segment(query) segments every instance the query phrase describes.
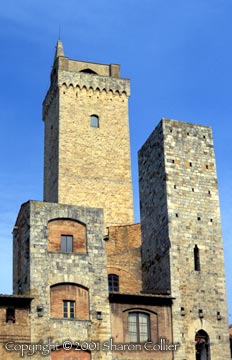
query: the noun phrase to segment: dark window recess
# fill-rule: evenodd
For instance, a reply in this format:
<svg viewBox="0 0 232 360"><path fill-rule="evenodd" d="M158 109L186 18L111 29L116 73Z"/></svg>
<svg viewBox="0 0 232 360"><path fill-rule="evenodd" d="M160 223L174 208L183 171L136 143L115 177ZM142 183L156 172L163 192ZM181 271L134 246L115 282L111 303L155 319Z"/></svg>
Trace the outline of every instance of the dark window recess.
<svg viewBox="0 0 232 360"><path fill-rule="evenodd" d="M194 270L196 271L200 271L200 254L199 249L197 245L195 245L194 250Z"/></svg>
<svg viewBox="0 0 232 360"><path fill-rule="evenodd" d="M69 235L62 235L61 238L61 251L64 252L69 253L73 252L73 236Z"/></svg>
<svg viewBox="0 0 232 360"><path fill-rule="evenodd" d="M90 74L94 74L92 75L96 74L97 76L97 73L91 69L87 68L88 69L84 69L79 72Z"/></svg>
<svg viewBox="0 0 232 360"><path fill-rule="evenodd" d="M91 127L98 128L99 128L99 117L96 115L91 115L90 119L90 123Z"/></svg>
<svg viewBox="0 0 232 360"><path fill-rule="evenodd" d="M189 166L192 167L192 162L189 162Z"/></svg>
<svg viewBox="0 0 232 360"><path fill-rule="evenodd" d="M129 341L131 342L142 343L147 341L150 340L150 317L149 315L144 313L135 312L133 313L129 313L128 323L129 327Z"/></svg>
<svg viewBox="0 0 232 360"><path fill-rule="evenodd" d="M6 322L10 322L15 323L16 321L15 312L15 308L13 307L8 307L6 310Z"/></svg>
<svg viewBox="0 0 232 360"><path fill-rule="evenodd" d="M109 274L108 277L108 283L109 291L112 292L119 292L119 276L114 274Z"/></svg>
<svg viewBox="0 0 232 360"><path fill-rule="evenodd" d="M201 221L201 217L197 217L197 220L200 221Z"/></svg>
<svg viewBox="0 0 232 360"><path fill-rule="evenodd" d="M204 314L202 309L199 309L199 318L204 318Z"/></svg>
<svg viewBox="0 0 232 360"><path fill-rule="evenodd" d="M209 167L208 165L205 166L207 170Z"/></svg>

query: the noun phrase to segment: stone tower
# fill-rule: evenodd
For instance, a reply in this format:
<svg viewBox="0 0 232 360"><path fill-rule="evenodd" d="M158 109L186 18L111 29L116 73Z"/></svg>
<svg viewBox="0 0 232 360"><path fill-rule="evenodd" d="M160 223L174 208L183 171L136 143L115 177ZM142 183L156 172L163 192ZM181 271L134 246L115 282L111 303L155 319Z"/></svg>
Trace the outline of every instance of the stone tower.
<svg viewBox="0 0 232 360"><path fill-rule="evenodd" d="M140 184L141 214L142 235L143 239L142 252L144 291L172 294L173 299L173 342L180 342L180 348L174 358L180 360L212 359L216 360L229 359L227 308L225 286L224 264L216 169L211 128L171 120L163 119L148 139L139 152Z"/></svg>
<svg viewBox="0 0 232 360"><path fill-rule="evenodd" d="M13 238L14 259L13 264L13 293L23 295L33 298L30 314L31 329L30 334L32 343L42 343L47 344L49 338L54 340L59 347L59 351L51 351L50 357L46 357L52 360L65 359L77 359L77 342L91 341L95 340L100 342L111 337L110 320L110 312L108 298L107 263L103 233L103 209L98 209L44 202L29 201L21 207L14 229ZM85 360L111 359L111 354L98 351L83 352L78 349L78 359ZM67 338L74 346L72 350L66 352L62 345ZM36 360L43 359L50 354L39 352L35 356Z"/></svg>
<svg viewBox="0 0 232 360"><path fill-rule="evenodd" d="M71 60L64 56L62 43L58 40L51 76L50 87L43 104L43 117L45 124L44 193L44 201L98 208L104 208L104 216L105 226L133 223L133 208L128 119L128 98L130 94L130 87L129 80L120 78L120 66L112 64L107 65Z"/></svg>

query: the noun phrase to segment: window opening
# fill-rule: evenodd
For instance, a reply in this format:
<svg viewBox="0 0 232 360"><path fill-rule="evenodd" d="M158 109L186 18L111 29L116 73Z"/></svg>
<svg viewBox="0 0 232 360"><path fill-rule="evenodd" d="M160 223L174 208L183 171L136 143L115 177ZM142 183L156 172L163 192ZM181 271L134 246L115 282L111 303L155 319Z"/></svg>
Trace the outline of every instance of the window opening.
<svg viewBox="0 0 232 360"><path fill-rule="evenodd" d="M119 292L119 276L114 274L109 274L108 277L108 281L109 291Z"/></svg>
<svg viewBox="0 0 232 360"><path fill-rule="evenodd" d="M200 256L199 249L197 245L195 245L194 250L194 267L195 271L200 271Z"/></svg>
<svg viewBox="0 0 232 360"><path fill-rule="evenodd" d="M196 360L210 360L210 342L208 334L203 330L201 329L196 333L195 338L196 357Z"/></svg>
<svg viewBox="0 0 232 360"><path fill-rule="evenodd" d="M73 252L73 236L71 235L62 235L61 238L61 251L64 252L68 253Z"/></svg>
<svg viewBox="0 0 232 360"><path fill-rule="evenodd" d="M16 320L15 315L15 309L14 307L10 307L6 309L6 322L10 322L15 323Z"/></svg>
<svg viewBox="0 0 232 360"><path fill-rule="evenodd" d="M90 120L91 127L98 128L99 128L99 117L96 115L91 115Z"/></svg>
<svg viewBox="0 0 232 360"><path fill-rule="evenodd" d="M75 301L71 301L65 300L63 302L63 312L64 318L68 318L73 319L75 318Z"/></svg>
<svg viewBox="0 0 232 360"><path fill-rule="evenodd" d="M135 342L140 343L148 341L150 338L150 317L148 314L142 313L129 313L129 338L130 342Z"/></svg>

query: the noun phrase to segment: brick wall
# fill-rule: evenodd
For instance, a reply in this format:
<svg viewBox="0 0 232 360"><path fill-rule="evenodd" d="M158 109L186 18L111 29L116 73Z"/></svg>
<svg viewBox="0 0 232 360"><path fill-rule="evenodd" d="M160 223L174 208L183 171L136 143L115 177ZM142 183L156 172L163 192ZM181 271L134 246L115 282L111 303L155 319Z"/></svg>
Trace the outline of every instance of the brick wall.
<svg viewBox="0 0 232 360"><path fill-rule="evenodd" d="M125 303L121 299L121 303L117 302L111 301L111 313L112 335L114 343L129 343L129 338L128 331L129 333L128 317L130 312L136 312L148 314L150 318L150 323L151 337L150 341L154 344L158 343L160 338L167 338L170 344L172 341L171 308L163 303L162 306L147 304L145 299L140 299L141 303L137 298L137 302L129 303ZM142 350L144 351L136 351L130 352L128 351L114 352L112 356L116 359L151 359L164 360L173 358L172 352L160 352L148 351ZM155 304L155 299L152 303Z"/></svg>
<svg viewBox="0 0 232 360"><path fill-rule="evenodd" d="M119 292L124 293L138 293L142 290L141 279L141 233L140 224L132 224L134 225L122 226L114 226L109 228L109 239L105 242L106 246L107 260L107 268L108 274L114 274L119 276Z"/></svg>
<svg viewBox="0 0 232 360"><path fill-rule="evenodd" d="M60 285L55 285L51 287L50 292L50 306L51 308L50 313L50 317L57 318L64 318L63 303L64 300L71 301L75 301L75 318L81 320L89 320L89 299L88 290L82 287L77 285L65 284Z"/></svg>
<svg viewBox="0 0 232 360"><path fill-rule="evenodd" d="M75 346L74 349L69 351L66 351L62 349L60 349L56 351L52 351L51 354L51 360L90 360L91 358L91 354L88 352L87 351L75 350Z"/></svg>
<svg viewBox="0 0 232 360"><path fill-rule="evenodd" d="M61 235L71 235L73 238L73 252L82 253L86 253L86 226L76 221L71 220L67 219L58 219L48 222L48 251L61 251Z"/></svg>

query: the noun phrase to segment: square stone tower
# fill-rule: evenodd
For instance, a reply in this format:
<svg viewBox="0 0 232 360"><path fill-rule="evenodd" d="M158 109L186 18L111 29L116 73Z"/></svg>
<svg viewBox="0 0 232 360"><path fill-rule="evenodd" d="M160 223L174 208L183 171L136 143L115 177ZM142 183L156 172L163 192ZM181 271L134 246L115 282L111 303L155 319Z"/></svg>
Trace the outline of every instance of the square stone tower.
<svg viewBox="0 0 232 360"><path fill-rule="evenodd" d="M163 119L148 139L139 152L140 190L141 210L143 280L144 286L144 291L159 293L170 293L173 297L173 342L180 342L180 348L174 358L180 360L212 359L216 360L229 359L228 326L223 252L217 180L213 141L211 128L171 120Z"/></svg>
<svg viewBox="0 0 232 360"><path fill-rule="evenodd" d="M30 317L30 329L31 342L48 344L48 338L53 339L52 343L59 345L58 350L50 353L36 352L35 360L44 359L46 355L50 360L65 359L99 360L101 359L110 360L112 357L110 352L106 353L99 351L94 347L88 352L80 351L77 344L86 341L90 343L94 340L98 343L105 341L111 337L110 318L110 311L108 297L107 261L103 236L103 209L86 208L70 205L33 201L29 201L21 207L14 229L13 236L14 259L13 264L13 286L14 294L22 294L32 298ZM66 351L63 346L65 340L71 342L72 351Z"/></svg>
<svg viewBox="0 0 232 360"><path fill-rule="evenodd" d="M107 65L71 60L64 56L62 42L58 41L54 62L51 74L51 84L43 104L43 117L45 124L44 178L44 201L98 208L104 208L104 216L105 226L133 223L133 208L128 117L128 98L130 94L130 87L129 80L120 78L120 65Z"/></svg>

